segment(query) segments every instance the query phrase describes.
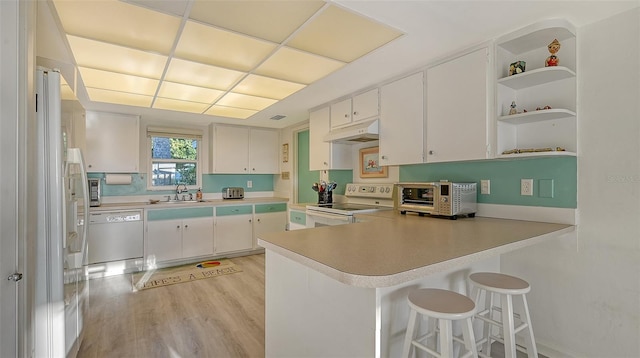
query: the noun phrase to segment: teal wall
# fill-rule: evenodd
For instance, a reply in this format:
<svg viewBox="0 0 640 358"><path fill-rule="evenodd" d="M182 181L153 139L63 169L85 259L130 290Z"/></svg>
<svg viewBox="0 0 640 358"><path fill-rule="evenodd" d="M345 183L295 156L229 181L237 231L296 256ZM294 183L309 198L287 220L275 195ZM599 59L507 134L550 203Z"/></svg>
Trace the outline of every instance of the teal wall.
<svg viewBox="0 0 640 358"><path fill-rule="evenodd" d="M343 195L345 194L346 184L353 182L353 170L329 170L328 173L328 178L330 182L336 182L338 187L334 190L334 194Z"/></svg>
<svg viewBox="0 0 640 358"><path fill-rule="evenodd" d="M202 191L205 193L221 193L223 187L228 187L235 186L244 188L246 192L269 191L273 191L274 185L274 174L203 174L202 179ZM123 196L146 195L166 195L173 194L175 190L147 190L147 175L142 172L137 174L132 174L133 179L131 185L108 185L101 181L101 196ZM94 178L104 178L105 173L89 173L87 177ZM252 181L252 188L247 188L247 181Z"/></svg>
<svg viewBox="0 0 640 358"><path fill-rule="evenodd" d="M525 158L510 160L491 160L468 162L457 162L407 165L399 167L399 176L400 182L419 182L438 181L442 179L458 182L478 182L478 203L533 206L568 208L577 208L577 157L562 156L543 158ZM534 196L520 196L520 179L534 179ZM491 195L480 195L480 180L489 179L491 183Z"/></svg>

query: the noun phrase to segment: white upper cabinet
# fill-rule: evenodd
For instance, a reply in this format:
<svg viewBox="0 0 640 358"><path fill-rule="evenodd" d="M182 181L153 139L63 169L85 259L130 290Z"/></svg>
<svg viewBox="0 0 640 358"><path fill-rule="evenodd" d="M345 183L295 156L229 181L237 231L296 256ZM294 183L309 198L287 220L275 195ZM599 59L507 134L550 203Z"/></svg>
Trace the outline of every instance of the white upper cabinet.
<svg viewBox="0 0 640 358"><path fill-rule="evenodd" d="M489 104L488 87L490 82L489 73L490 60L488 48L483 48L450 60L427 69L426 85L427 89L427 134L426 138L427 150L426 162L437 162L471 160L485 159L489 157L488 112Z"/></svg>
<svg viewBox="0 0 640 358"><path fill-rule="evenodd" d="M279 161L279 136L278 131L274 130L235 126L219 125L215 125L212 138L213 142L213 172L218 173L241 174L275 174L279 172L278 159Z"/></svg>
<svg viewBox="0 0 640 358"><path fill-rule="evenodd" d="M345 100L332 104L330 108L330 118L331 128L335 128L343 126L352 122L352 115L351 111L352 107L351 98Z"/></svg>
<svg viewBox="0 0 640 358"><path fill-rule="evenodd" d="M577 132L576 97L576 39L574 26L559 18L534 24L498 39L496 44L497 86L497 157L523 157L528 156L575 155L577 149L576 136ZM547 47L556 38L561 46L556 55L559 60L557 66L545 67L545 61L551 55ZM509 75L509 66L516 61L525 61L525 72ZM510 114L511 103L515 103L516 114Z"/></svg>
<svg viewBox="0 0 640 358"><path fill-rule="evenodd" d="M139 130L140 116L100 112L86 111L86 164L88 172L121 173L139 173Z"/></svg>
<svg viewBox="0 0 640 358"><path fill-rule="evenodd" d="M327 106L310 112L309 135L309 162L310 170L347 169L352 169L351 156L351 146L343 144L325 142L323 139L330 131L330 107Z"/></svg>
<svg viewBox="0 0 640 358"><path fill-rule="evenodd" d="M355 122L379 116L379 90L376 88L336 103L332 104L330 112L331 114L331 128L337 128Z"/></svg>
<svg viewBox="0 0 640 358"><path fill-rule="evenodd" d="M214 128L213 145L214 151L213 155L214 173L229 173L233 174L244 173L250 173L248 160L249 156L249 128L245 127L216 125Z"/></svg>
<svg viewBox="0 0 640 358"><path fill-rule="evenodd" d="M274 130L253 128L250 131L249 151L250 161L249 159L251 173L256 174L275 174L279 172L279 132Z"/></svg>
<svg viewBox="0 0 640 358"><path fill-rule="evenodd" d="M425 150L425 122L424 99L424 72L419 72L381 87L380 94L379 151L381 165L395 165L423 163Z"/></svg>

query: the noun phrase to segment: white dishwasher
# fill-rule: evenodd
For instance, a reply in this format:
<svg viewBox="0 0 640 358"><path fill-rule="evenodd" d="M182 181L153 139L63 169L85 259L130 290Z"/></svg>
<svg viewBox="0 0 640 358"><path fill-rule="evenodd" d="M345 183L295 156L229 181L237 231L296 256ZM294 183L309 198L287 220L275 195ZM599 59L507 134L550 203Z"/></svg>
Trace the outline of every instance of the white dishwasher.
<svg viewBox="0 0 640 358"><path fill-rule="evenodd" d="M144 248L143 241L144 227L142 210L121 210L119 211L102 211L90 213L88 244L88 263L91 264L125 260L143 257L143 252Z"/></svg>

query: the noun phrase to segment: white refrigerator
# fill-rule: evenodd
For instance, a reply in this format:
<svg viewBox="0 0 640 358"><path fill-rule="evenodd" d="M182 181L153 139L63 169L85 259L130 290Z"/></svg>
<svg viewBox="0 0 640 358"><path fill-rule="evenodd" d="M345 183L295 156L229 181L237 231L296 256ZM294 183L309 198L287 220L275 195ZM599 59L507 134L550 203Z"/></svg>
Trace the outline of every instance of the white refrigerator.
<svg viewBox="0 0 640 358"><path fill-rule="evenodd" d="M37 226L37 257L35 277L35 357L75 357L80 346L84 323L88 307L88 287L87 246L88 226L85 219L88 218L88 183L81 150L77 148L67 148L67 138L62 129L60 85L60 72L38 68L36 79L37 143L37 193L38 203Z"/></svg>

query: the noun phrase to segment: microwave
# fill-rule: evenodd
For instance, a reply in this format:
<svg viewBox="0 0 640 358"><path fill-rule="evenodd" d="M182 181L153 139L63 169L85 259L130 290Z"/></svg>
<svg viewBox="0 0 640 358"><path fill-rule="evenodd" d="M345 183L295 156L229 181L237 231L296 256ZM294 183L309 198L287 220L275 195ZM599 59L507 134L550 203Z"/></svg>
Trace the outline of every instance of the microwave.
<svg viewBox="0 0 640 358"><path fill-rule="evenodd" d="M394 209L399 211L402 215L408 212L415 212L422 216L425 214L436 216L442 216L454 219L462 215L470 217L474 217L477 210L477 183L457 183L445 181L438 182L414 183L395 183L393 195Z"/></svg>

